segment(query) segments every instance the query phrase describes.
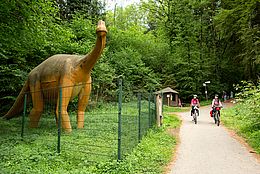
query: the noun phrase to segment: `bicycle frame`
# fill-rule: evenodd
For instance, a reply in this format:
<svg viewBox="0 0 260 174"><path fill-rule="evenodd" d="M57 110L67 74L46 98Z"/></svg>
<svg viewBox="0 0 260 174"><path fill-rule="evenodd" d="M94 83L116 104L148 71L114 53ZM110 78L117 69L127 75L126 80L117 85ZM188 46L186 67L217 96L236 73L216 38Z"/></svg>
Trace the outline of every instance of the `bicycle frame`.
<svg viewBox="0 0 260 174"><path fill-rule="evenodd" d="M198 109L198 107L197 106L194 107L193 116L193 120L196 125L197 123Z"/></svg>
<svg viewBox="0 0 260 174"><path fill-rule="evenodd" d="M217 107L213 108L213 110L214 114L213 112L213 119L214 117L215 125L216 123L218 127L220 123L220 116L219 118L220 114L220 109L222 108L218 107Z"/></svg>

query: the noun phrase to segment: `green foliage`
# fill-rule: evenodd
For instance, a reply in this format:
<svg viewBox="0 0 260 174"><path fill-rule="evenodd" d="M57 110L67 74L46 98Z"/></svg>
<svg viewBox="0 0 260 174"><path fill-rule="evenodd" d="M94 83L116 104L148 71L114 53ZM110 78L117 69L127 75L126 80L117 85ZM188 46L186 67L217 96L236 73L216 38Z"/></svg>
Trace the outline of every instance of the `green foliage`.
<svg viewBox="0 0 260 174"><path fill-rule="evenodd" d="M105 49L104 53L101 57L100 59L95 66L93 70L92 76L93 86L93 93L102 98L105 100L111 100L111 98L116 98L116 94L115 92L117 89L118 80L116 72L116 69L114 68L106 55L107 51L107 49Z"/></svg>
<svg viewBox="0 0 260 174"><path fill-rule="evenodd" d="M26 77L26 72L37 63L42 61L44 57L45 57L52 53L47 51L46 45L49 45L50 40L54 39L51 34L50 29L51 29L61 32L57 28L58 26L53 23L56 19L56 11L51 1L33 1L29 3L26 1L6 1L0 4L0 57L1 63L0 67L1 73L1 81L4 86L1 90L0 99L1 105L9 104L13 102L12 98L17 95L19 91L17 88L21 89L22 86ZM62 36L67 36L65 32ZM6 107L1 107L1 111ZM57 36L54 41L57 41ZM64 39L63 43L65 43Z"/></svg>
<svg viewBox="0 0 260 174"><path fill-rule="evenodd" d="M259 0L241 1L213 1L205 0L201 1L185 0L167 0L165 1L153 0L142 2L142 8L147 11L148 31L152 32L156 34L160 33L159 38L165 38L166 42L170 47L170 54L164 55L168 61L164 61L164 69L158 72L163 74L163 81L180 91L180 95L186 100L194 93L201 95L204 91L202 83L208 80L212 82L208 87L209 96L222 91L228 91L232 90L232 85L237 83L242 79L250 79L255 82L259 76L259 51L257 46L259 43ZM169 76L172 83L169 83Z"/></svg>
<svg viewBox="0 0 260 174"><path fill-rule="evenodd" d="M71 19L71 23L63 22L59 19L57 7L53 1L33 1L29 4L25 1L7 1L2 3L0 9L1 14L0 21L0 57L1 63L0 67L1 75L1 81L4 87L1 89L0 102L3 107L1 107L1 114L7 111L22 87L29 71L51 55L64 53L73 54L85 54L91 50L95 43L95 31L96 23L94 26L90 20L85 19L77 14Z"/></svg>
<svg viewBox="0 0 260 174"><path fill-rule="evenodd" d="M163 54L167 61L162 60L164 65L160 72L163 74L163 78L165 82L165 86L169 85L178 90L181 96L185 101L188 100L191 95L195 93L199 95L203 93L203 88L202 83L213 78L214 62L211 58L213 53L209 51L212 47L212 45L208 45L208 41L212 38L206 38L212 31L211 27L207 27L209 19L208 18L207 10L201 11L202 8L207 8L208 4L185 0L186 1L150 1L147 3L143 3L143 7L148 11L148 20L152 25L157 27L151 29L161 33L161 37L169 44L168 54Z"/></svg>
<svg viewBox="0 0 260 174"><path fill-rule="evenodd" d="M111 28L108 38L108 59L110 62L111 66L115 69L117 76L122 76L124 83L124 85L126 92L131 92L131 90L144 90L148 91L151 89L156 89L159 85L159 79L152 69L146 66L144 60L149 52L147 51L153 48L148 44L152 39L148 34L147 38L143 38L146 37L142 32L142 28L136 26L134 27L130 27L127 32L123 30L120 30L116 28Z"/></svg>
<svg viewBox="0 0 260 174"><path fill-rule="evenodd" d="M0 80L3 85L0 96L1 113L6 111L10 106L22 87L27 73L51 55L64 53L69 54L87 54L93 47L96 39L95 32L96 23L98 19L105 19L108 31L106 48L101 58L93 70L93 80L103 82L98 86L94 86L93 92L106 101L115 94L117 79L121 76L124 80L124 91L131 96L138 90L143 91L156 90L168 86L178 91L182 100L187 103L193 94L199 95L203 100L205 88L201 85L206 81L212 81L207 87L209 97L219 92L233 90L233 84L237 84L242 80L252 80L255 84L259 76L259 10L259 0L238 0L232 1L228 0L218 1L203 0L199 1L189 0L154 0L144 1L138 5L131 5L124 8L118 6L112 11L104 12L104 5L102 1L78 0L65 1L61 0L42 0L36 1L14 0L0 3L0 69L1 73Z"/></svg>
<svg viewBox="0 0 260 174"><path fill-rule="evenodd" d="M258 85L257 87L249 83L246 86L240 87L244 90L236 96L240 97L238 99L239 103L234 107L230 109L224 110L222 119L225 124L229 127L233 129L245 138L251 146L255 149L257 153L260 153L260 119L260 86Z"/></svg>
<svg viewBox="0 0 260 174"><path fill-rule="evenodd" d="M102 1L96 0L65 0L67 1L61 0L57 0L57 2L59 9L60 15L62 19L70 20L72 19L74 14L79 13L85 18L92 19L90 20L94 23L105 15L103 14L105 6L105 5Z"/></svg>
<svg viewBox="0 0 260 174"><path fill-rule="evenodd" d="M129 28L136 27L144 27L145 23L146 25L145 16L145 12L141 11L137 5L130 5L124 8L116 6L113 13L111 11L107 13L108 24L121 30L128 30Z"/></svg>
<svg viewBox="0 0 260 174"><path fill-rule="evenodd" d="M237 65L237 69L241 72L243 76L242 78L256 82L259 75L260 70L259 61L259 28L260 20L259 22L260 12L260 4L259 0L237 0L231 3L229 0L224 0L226 1L221 1L222 3L220 12L215 16L215 22L218 30L223 42L227 41L225 54L230 58L229 62L233 62Z"/></svg>

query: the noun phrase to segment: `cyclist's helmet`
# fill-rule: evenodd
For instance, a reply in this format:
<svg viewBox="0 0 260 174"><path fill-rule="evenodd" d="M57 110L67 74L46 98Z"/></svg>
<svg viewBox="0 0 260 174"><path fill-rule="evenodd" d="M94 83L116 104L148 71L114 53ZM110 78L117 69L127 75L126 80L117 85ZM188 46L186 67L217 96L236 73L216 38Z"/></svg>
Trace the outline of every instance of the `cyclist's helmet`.
<svg viewBox="0 0 260 174"><path fill-rule="evenodd" d="M193 95L194 98L197 98L197 95Z"/></svg>
<svg viewBox="0 0 260 174"><path fill-rule="evenodd" d="M218 98L218 94L215 94L215 98Z"/></svg>

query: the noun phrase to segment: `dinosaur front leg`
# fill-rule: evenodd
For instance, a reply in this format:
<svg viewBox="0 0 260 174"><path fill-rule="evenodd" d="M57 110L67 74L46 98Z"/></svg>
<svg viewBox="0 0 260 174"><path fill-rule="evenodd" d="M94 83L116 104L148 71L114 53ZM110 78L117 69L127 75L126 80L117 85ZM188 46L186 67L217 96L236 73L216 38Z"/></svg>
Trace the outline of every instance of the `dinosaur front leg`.
<svg viewBox="0 0 260 174"><path fill-rule="evenodd" d="M62 121L61 119L62 127L66 132L71 132L72 130L72 129L69 116L67 110L68 105L70 101L73 89L72 85L67 87L62 87L61 108L61 115ZM57 107L59 107L59 101L60 97L59 96L58 101ZM55 109L57 110L60 108Z"/></svg>
<svg viewBox="0 0 260 174"><path fill-rule="evenodd" d="M90 95L91 89L91 82L90 82L86 84L84 88L83 87L79 95L78 106L77 124L78 129L79 128L83 128L84 126L84 118L85 110L87 106Z"/></svg>
<svg viewBox="0 0 260 174"><path fill-rule="evenodd" d="M72 129L69 116L67 110L68 105L72 96L73 88L73 84L69 79L63 78L65 79L62 79L61 83L60 83L62 87L61 89L62 91L62 96L60 97L60 93L58 96L56 112L56 116L58 119L58 112L60 107L61 110L61 118L62 128L67 132L71 132L72 130ZM59 103L61 103L61 108L60 106L59 108ZM61 102L59 102L59 101L61 98ZM57 118L57 122L58 120Z"/></svg>
<svg viewBox="0 0 260 174"><path fill-rule="evenodd" d="M30 84L30 92L32 97L33 107L30 113L29 118L30 119L29 124L30 127L34 128L38 127L38 123L40 119L41 115L43 111L43 105L44 107L42 92L40 86L40 82L36 82L35 84Z"/></svg>

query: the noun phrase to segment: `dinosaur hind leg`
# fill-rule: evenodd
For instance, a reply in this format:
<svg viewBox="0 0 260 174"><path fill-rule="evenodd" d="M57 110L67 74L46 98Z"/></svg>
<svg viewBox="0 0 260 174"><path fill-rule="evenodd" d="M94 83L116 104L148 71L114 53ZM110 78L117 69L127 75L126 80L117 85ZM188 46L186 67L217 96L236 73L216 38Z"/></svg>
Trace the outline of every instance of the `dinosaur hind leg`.
<svg viewBox="0 0 260 174"><path fill-rule="evenodd" d="M40 86L40 82L36 82L35 84L31 85L30 86L30 92L32 97L33 107L30 113L29 117L30 121L29 126L33 128L38 127L38 125L41 115L43 111L43 106L44 106L43 102L43 98L42 93Z"/></svg>

